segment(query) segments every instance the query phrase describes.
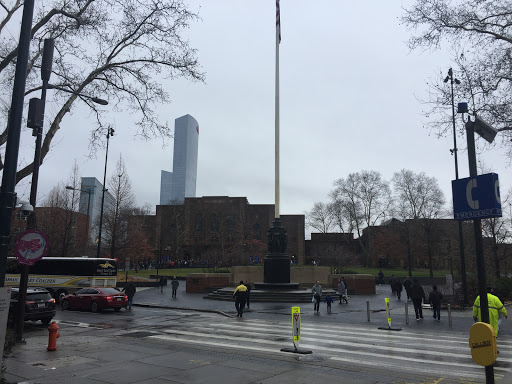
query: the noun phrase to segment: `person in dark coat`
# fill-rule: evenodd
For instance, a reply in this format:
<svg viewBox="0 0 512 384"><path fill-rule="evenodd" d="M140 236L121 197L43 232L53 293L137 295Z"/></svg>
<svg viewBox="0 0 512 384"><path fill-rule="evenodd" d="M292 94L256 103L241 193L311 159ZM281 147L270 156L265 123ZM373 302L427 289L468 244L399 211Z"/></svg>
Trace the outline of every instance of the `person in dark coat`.
<svg viewBox="0 0 512 384"><path fill-rule="evenodd" d="M246 301L247 309L250 309L250 296L251 288L250 284L246 284L247 290L246 296Z"/></svg>
<svg viewBox="0 0 512 384"><path fill-rule="evenodd" d="M177 279L175 275L171 283L172 291L172 297L175 298L176 298L177 289L179 285L179 281Z"/></svg>
<svg viewBox="0 0 512 384"><path fill-rule="evenodd" d="M402 299L401 298L401 293L403 289L403 288L402 284L398 278L395 278L393 284L393 289L395 292L397 296L398 300Z"/></svg>
<svg viewBox="0 0 512 384"><path fill-rule="evenodd" d="M163 286L167 284L167 280L166 278L162 276L159 281L159 286L162 293L163 291Z"/></svg>
<svg viewBox="0 0 512 384"><path fill-rule="evenodd" d="M395 278L393 274L392 274L389 280L389 282L391 289L393 295L395 295L394 286L394 282Z"/></svg>
<svg viewBox="0 0 512 384"><path fill-rule="evenodd" d="M379 280L378 284L381 285L384 283L384 274L381 269L378 274L379 278Z"/></svg>
<svg viewBox="0 0 512 384"><path fill-rule="evenodd" d="M407 296L408 301L410 298L410 287L412 284L411 276L409 276L404 280L403 285L404 286Z"/></svg>
<svg viewBox="0 0 512 384"><path fill-rule="evenodd" d="M443 297L442 293L437 290L439 288L435 285L433 285L433 289L429 294L429 302L432 307L433 311L433 318L436 320L440 321L440 311L441 301Z"/></svg>
<svg viewBox="0 0 512 384"><path fill-rule="evenodd" d="M133 299L136 292L136 288L133 282L129 282L123 289L122 291L126 293L127 297L128 297L127 310L131 311L131 308L133 303Z"/></svg>
<svg viewBox="0 0 512 384"><path fill-rule="evenodd" d="M414 279L412 284L410 287L410 296L413 302L416 318L417 322L423 319L422 306L422 301L427 299L426 298L423 287L419 283L417 279Z"/></svg>

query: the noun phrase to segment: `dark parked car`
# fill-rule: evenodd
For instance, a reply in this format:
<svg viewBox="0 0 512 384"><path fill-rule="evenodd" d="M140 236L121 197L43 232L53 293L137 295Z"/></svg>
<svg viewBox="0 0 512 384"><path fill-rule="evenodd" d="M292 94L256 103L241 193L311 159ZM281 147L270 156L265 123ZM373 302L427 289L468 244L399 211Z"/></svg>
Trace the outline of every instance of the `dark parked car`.
<svg viewBox="0 0 512 384"><path fill-rule="evenodd" d="M127 296L114 288L98 288L84 288L77 291L73 294L66 295L61 301L61 307L64 309L79 309L90 310L94 312L100 312L102 309L113 308L116 312L127 305Z"/></svg>
<svg viewBox="0 0 512 384"><path fill-rule="evenodd" d="M42 288L28 288L27 290L25 310L24 320L33 320L35 321L40 320L45 325L49 324L56 313L55 304L55 300L47 290ZM19 292L19 288L12 288L11 295L8 319L10 323L14 323L16 316L16 309L18 301Z"/></svg>

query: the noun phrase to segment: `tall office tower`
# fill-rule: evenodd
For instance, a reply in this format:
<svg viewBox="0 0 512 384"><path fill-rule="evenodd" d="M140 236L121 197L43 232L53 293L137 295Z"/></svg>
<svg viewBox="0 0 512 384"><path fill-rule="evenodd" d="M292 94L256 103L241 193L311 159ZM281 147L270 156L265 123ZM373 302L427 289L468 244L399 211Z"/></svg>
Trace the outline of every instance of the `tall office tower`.
<svg viewBox="0 0 512 384"><path fill-rule="evenodd" d="M89 224L91 229L89 232L90 240L94 241L98 237L99 231L97 224L101 211L101 206L103 185L94 177L82 177L81 180L80 194L79 211L81 213L87 215L87 208L89 208ZM109 191L105 191L104 212L115 205L115 200L113 196ZM89 199L89 192L90 194L90 202Z"/></svg>
<svg viewBox="0 0 512 384"><path fill-rule="evenodd" d="M196 197L197 160L198 158L198 146L199 126L196 120L188 114L175 120L174 146L173 161L173 172L161 171L160 205L170 204L176 202L182 203L186 197Z"/></svg>

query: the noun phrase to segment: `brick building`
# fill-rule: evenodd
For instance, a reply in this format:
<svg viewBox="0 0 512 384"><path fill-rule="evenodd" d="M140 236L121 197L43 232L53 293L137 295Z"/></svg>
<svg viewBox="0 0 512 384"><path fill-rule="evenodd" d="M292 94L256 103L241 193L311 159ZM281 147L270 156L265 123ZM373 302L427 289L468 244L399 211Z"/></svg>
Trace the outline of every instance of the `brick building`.
<svg viewBox="0 0 512 384"><path fill-rule="evenodd" d="M155 257L164 261L185 260L193 260L197 262L219 263L244 265L258 260L262 261L267 251L267 231L272 225L274 218L274 204L249 204L246 197L208 196L195 198L186 198L183 205L157 205L155 216L135 216L131 218L132 224L144 222L142 226L150 243L155 248ZM281 215L281 220L288 233L288 254L300 263L305 262L305 215Z"/></svg>

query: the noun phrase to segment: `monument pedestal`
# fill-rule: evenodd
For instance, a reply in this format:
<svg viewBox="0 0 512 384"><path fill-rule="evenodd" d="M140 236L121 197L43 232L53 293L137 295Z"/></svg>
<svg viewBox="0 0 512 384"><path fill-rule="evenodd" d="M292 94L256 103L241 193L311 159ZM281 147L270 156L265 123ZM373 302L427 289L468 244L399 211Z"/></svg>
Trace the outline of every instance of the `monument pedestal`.
<svg viewBox="0 0 512 384"><path fill-rule="evenodd" d="M293 290L298 289L299 283L290 283L290 259L286 252L287 244L287 230L282 226L279 218L275 218L272 226L268 231L268 252L265 258L264 265L264 283L255 283L255 288L263 290Z"/></svg>

